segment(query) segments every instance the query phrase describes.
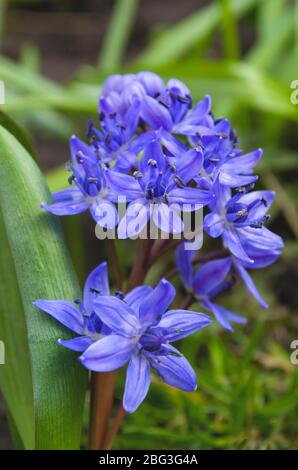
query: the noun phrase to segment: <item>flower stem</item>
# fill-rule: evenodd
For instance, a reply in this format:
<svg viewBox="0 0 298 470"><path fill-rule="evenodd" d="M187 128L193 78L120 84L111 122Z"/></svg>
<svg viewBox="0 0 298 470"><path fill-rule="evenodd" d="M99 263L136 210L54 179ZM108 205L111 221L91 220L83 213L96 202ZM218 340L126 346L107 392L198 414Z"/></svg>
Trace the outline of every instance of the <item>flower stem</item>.
<svg viewBox="0 0 298 470"><path fill-rule="evenodd" d="M127 288L127 292L141 284L144 280L146 276L148 268L148 259L151 248L153 241L149 239L139 239L139 245L130 277L128 283Z"/></svg>
<svg viewBox="0 0 298 470"><path fill-rule="evenodd" d="M109 416L113 401L113 394L115 386L116 374L113 372L97 373L92 371L91 376L91 405L90 410L91 414L90 419L90 434L89 441L90 439L89 448L92 450L99 450L103 448L102 445L108 423Z"/></svg>
<svg viewBox="0 0 298 470"><path fill-rule="evenodd" d="M111 447L113 443L114 439L117 434L119 430L123 420L126 415L126 413L122 405L120 405L117 412L112 425L104 441L103 445L103 449L108 451Z"/></svg>

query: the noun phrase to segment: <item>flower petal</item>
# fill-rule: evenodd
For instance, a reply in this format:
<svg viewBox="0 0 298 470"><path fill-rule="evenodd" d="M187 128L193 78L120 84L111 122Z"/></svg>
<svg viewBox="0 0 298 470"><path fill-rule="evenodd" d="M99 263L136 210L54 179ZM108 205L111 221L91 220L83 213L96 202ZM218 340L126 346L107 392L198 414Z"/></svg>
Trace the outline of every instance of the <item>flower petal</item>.
<svg viewBox="0 0 298 470"><path fill-rule="evenodd" d="M181 233L184 229L184 224L180 217L175 210L164 203L154 205L153 214L153 220L156 226L161 230L166 233L170 233L177 234Z"/></svg>
<svg viewBox="0 0 298 470"><path fill-rule="evenodd" d="M129 359L131 357L133 349L133 343L131 339L119 335L111 334L97 341L90 346L79 359L82 364L87 368L93 371L100 372L108 372L119 368L125 364Z"/></svg>
<svg viewBox="0 0 298 470"><path fill-rule="evenodd" d="M153 98L149 96L145 96L142 101L142 109L141 114L144 121L153 129L157 129L162 128L167 130L171 130L173 123L170 114L167 109Z"/></svg>
<svg viewBox="0 0 298 470"><path fill-rule="evenodd" d="M145 398L148 392L150 384L150 366L149 362L146 357L141 354L133 354L129 363L127 370L126 377L125 390L124 394L123 403L124 408L127 412L132 413L138 408Z"/></svg>
<svg viewBox="0 0 298 470"><path fill-rule="evenodd" d="M153 324L159 320L159 319L173 301L176 293L175 289L172 284L165 279L162 279L147 297L143 301L140 306L139 314L140 322L144 325L149 325Z"/></svg>
<svg viewBox="0 0 298 470"><path fill-rule="evenodd" d="M83 212L88 209L88 205L83 195L78 188L74 187L70 187L54 193L52 195L54 202L53 204L48 204L42 203L41 206L42 208L55 215L61 215L59 216L77 214Z"/></svg>
<svg viewBox="0 0 298 470"><path fill-rule="evenodd" d="M34 305L41 310L47 313L62 324L71 330L79 334L83 334L84 330L84 320L82 315L78 309L73 305L69 302L64 300L46 300L40 299L33 302Z"/></svg>
<svg viewBox="0 0 298 470"><path fill-rule="evenodd" d="M106 262L103 262L92 271L87 278L84 286L83 299L84 308L90 316L93 310L93 303L95 298L99 295L103 295L108 296L110 293L108 275L108 267Z"/></svg>
<svg viewBox="0 0 298 470"><path fill-rule="evenodd" d="M215 260L205 263L195 272L193 282L193 287L196 293L201 294L208 294L222 282L228 274L229 274L232 262L230 257L221 259Z"/></svg>
<svg viewBox="0 0 298 470"><path fill-rule="evenodd" d="M236 256L238 258L248 263L253 264L254 262L246 253L243 247L242 240L239 235L241 229L237 230L233 230L232 228L228 228L226 226L223 234L223 238L224 244L228 247L232 254Z"/></svg>
<svg viewBox="0 0 298 470"><path fill-rule="evenodd" d="M139 199L129 204L125 214L122 218L119 224L117 234L118 232L118 238L121 239L132 238L142 232L148 221L150 217L150 210L145 200L143 199Z"/></svg>
<svg viewBox="0 0 298 470"><path fill-rule="evenodd" d="M90 211L93 218L97 224L106 229L113 229L118 223L118 213L116 208L113 203L107 200L101 199L97 199L90 205Z"/></svg>
<svg viewBox="0 0 298 470"><path fill-rule="evenodd" d="M223 225L222 218L216 213L210 213L205 216L204 221L204 229L207 233L207 234L213 238L216 238L223 234Z"/></svg>
<svg viewBox="0 0 298 470"><path fill-rule="evenodd" d="M93 342L93 340L88 336L80 336L69 340L65 340L59 339L57 343L69 349L74 351L81 352L85 351Z"/></svg>
<svg viewBox="0 0 298 470"><path fill-rule="evenodd" d="M127 201L132 201L143 196L143 192L137 180L133 177L129 175L111 170L105 172L106 178L108 184L114 193L115 192L118 196L126 197Z"/></svg>
<svg viewBox="0 0 298 470"><path fill-rule="evenodd" d="M202 313L179 309L177 310L170 310L164 314L159 322L155 327L149 330L153 332L160 332L165 340L171 342L184 338L192 334L200 329L205 327L209 325L212 321L209 316Z"/></svg>
<svg viewBox="0 0 298 470"><path fill-rule="evenodd" d="M196 375L193 369L184 356L180 354L178 350L171 346L169 345L164 347L167 351L168 355L150 355L150 361L151 365L161 377L165 383L172 386L185 391L195 391L197 387Z"/></svg>
<svg viewBox="0 0 298 470"><path fill-rule="evenodd" d="M234 331L233 327L230 325L230 321L242 324L244 324L248 321L243 317L239 316L232 312L226 309L222 306L218 304L216 304L207 300L204 300L204 306L213 313L216 318L218 322L223 328L228 330L232 332Z"/></svg>
<svg viewBox="0 0 298 470"><path fill-rule="evenodd" d="M111 330L120 335L131 337L135 336L137 332L138 326L138 322L136 317L132 308L123 301L116 297L108 296L98 296L94 301L93 307L96 314L97 314L104 324L108 326Z"/></svg>
<svg viewBox="0 0 298 470"><path fill-rule="evenodd" d="M176 252L176 265L179 272L182 278L184 284L187 288L191 287L192 283L192 271L193 273L192 261L197 251L193 250L186 250L184 246L184 243L182 243L177 247Z"/></svg>
<svg viewBox="0 0 298 470"><path fill-rule="evenodd" d="M138 316L140 304L141 304L145 297L147 297L152 291L153 290L151 286L143 285L145 286L139 286L130 291L124 298L124 301L131 307L134 312Z"/></svg>
<svg viewBox="0 0 298 470"><path fill-rule="evenodd" d="M262 308L268 308L268 305L264 300L257 289L253 281L253 280L249 274L240 262L235 260L234 263L235 268L238 274L241 278L245 285L248 292L254 297L255 297L258 302Z"/></svg>

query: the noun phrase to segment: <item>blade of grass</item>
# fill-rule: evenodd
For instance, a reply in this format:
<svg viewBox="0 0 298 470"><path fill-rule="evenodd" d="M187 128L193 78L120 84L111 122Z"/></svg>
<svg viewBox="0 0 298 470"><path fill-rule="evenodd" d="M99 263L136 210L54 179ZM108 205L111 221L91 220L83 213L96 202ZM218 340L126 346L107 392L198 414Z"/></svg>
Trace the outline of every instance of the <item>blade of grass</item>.
<svg viewBox="0 0 298 470"><path fill-rule="evenodd" d="M209 34L213 32L216 27L219 23L221 18L221 6L219 2L212 2L211 4L201 9L197 12L184 19L180 23L168 28L154 40L149 45L139 56L137 62L143 66L154 67L169 63L181 58L186 52L199 42L204 40ZM245 14L256 4L256 0L233 0L231 4L232 11L237 18L241 17Z"/></svg>
<svg viewBox="0 0 298 470"><path fill-rule="evenodd" d="M238 60L241 54L240 47L240 40L238 32L237 23L235 12L232 7L232 0L221 0L221 25L223 36L223 45L225 58L231 60Z"/></svg>
<svg viewBox="0 0 298 470"><path fill-rule="evenodd" d="M129 38L136 14L138 5L138 0L117 0L112 15L104 41L98 62L98 67L102 70L108 71L116 67L121 63Z"/></svg>

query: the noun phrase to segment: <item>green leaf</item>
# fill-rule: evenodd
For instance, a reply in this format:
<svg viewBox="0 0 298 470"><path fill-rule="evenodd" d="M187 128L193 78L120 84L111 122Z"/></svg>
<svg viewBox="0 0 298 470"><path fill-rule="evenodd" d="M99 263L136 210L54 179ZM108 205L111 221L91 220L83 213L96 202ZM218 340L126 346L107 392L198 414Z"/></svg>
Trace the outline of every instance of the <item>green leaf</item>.
<svg viewBox="0 0 298 470"><path fill-rule="evenodd" d="M221 18L221 7L220 2L212 2L212 4L200 9L199 11L184 19L178 24L166 29L164 33L159 35L139 57L138 62L145 66L152 67L167 64L180 58L191 48L199 42L204 40L209 34L213 32L216 27L219 23ZM248 11L256 2L256 0L234 0L231 4L231 9L236 17L240 17Z"/></svg>
<svg viewBox="0 0 298 470"><path fill-rule="evenodd" d="M1 309L0 314L1 330L6 346L6 364L0 367L0 382L2 391L12 419L25 448L44 449L79 449L81 432L82 416L87 374L77 361L73 353L58 346L56 342L59 337L68 338L69 332L49 317L35 308L31 302L38 298L74 300L79 294L79 289L75 274L65 247L60 227L57 219L39 208L40 201L50 201L49 193L42 175L31 157L20 143L4 128L0 126L0 179L6 183L0 187L0 201L3 220L1 230L1 257L4 252L5 259L1 266Z"/></svg>
<svg viewBox="0 0 298 470"><path fill-rule="evenodd" d="M105 37L98 64L100 69L106 70L110 70L118 66L120 63L127 44L138 6L138 0L117 0L116 4L114 8L108 29Z"/></svg>
<svg viewBox="0 0 298 470"><path fill-rule="evenodd" d="M22 144L32 157L36 160L36 156L34 150L31 140L26 131L20 126L19 126L11 116L0 109L0 125L2 126L15 136L18 141Z"/></svg>

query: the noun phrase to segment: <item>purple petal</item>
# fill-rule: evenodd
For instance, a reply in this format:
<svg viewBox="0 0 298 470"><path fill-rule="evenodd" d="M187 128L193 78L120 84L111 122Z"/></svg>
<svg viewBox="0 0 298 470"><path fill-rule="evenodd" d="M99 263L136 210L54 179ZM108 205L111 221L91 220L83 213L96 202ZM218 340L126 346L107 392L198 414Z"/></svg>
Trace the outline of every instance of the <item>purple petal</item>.
<svg viewBox="0 0 298 470"><path fill-rule="evenodd" d="M194 275L193 283L193 287L196 293L201 294L205 294L207 295L223 281L228 274L229 274L232 262L230 257L225 258L208 262L198 269Z"/></svg>
<svg viewBox="0 0 298 470"><path fill-rule="evenodd" d="M223 234L223 238L224 244L228 247L232 254L233 254L238 258L248 263L253 264L254 261L251 259L249 257L246 253L243 247L241 238L239 237L240 230L234 230L230 228L225 227L224 233Z"/></svg>
<svg viewBox="0 0 298 470"><path fill-rule="evenodd" d="M79 310L73 305L69 302L64 300L44 300L40 299L33 302L34 305L48 314L65 326L71 330L78 334L84 334L84 322L83 317Z"/></svg>
<svg viewBox="0 0 298 470"><path fill-rule="evenodd" d="M153 332L161 332L163 337L167 341L172 342L186 337L192 334L200 329L205 327L209 325L211 321L210 317L204 314L187 310L178 309L180 310L170 310L164 314L159 322L155 327L150 330Z"/></svg>
<svg viewBox="0 0 298 470"><path fill-rule="evenodd" d="M93 308L93 303L95 298L99 295L103 295L107 296L110 295L109 283L108 276L108 270L107 263L103 262L90 273L84 285L83 300L84 307L87 313L91 315Z"/></svg>
<svg viewBox="0 0 298 470"><path fill-rule="evenodd" d="M131 238L136 236L143 230L147 223L150 217L150 210L145 199L139 199L129 204L125 214L122 218L119 224L118 229L118 238L121 239Z"/></svg>
<svg viewBox="0 0 298 470"><path fill-rule="evenodd" d="M88 205L83 195L78 188L74 187L70 187L54 193L52 195L54 202L53 204L48 204L42 203L41 207L51 213L57 215L70 215L77 214L83 212L88 209Z"/></svg>
<svg viewBox="0 0 298 470"><path fill-rule="evenodd" d="M165 383L172 386L185 391L195 391L197 387L195 372L184 356L180 354L178 350L169 345L165 346L168 353L167 355L161 355L155 356L151 353L150 360L151 365L161 377Z"/></svg>
<svg viewBox="0 0 298 470"><path fill-rule="evenodd" d="M207 234L213 238L216 238L222 235L224 227L223 225L222 218L216 213L210 213L205 216L204 221L204 229Z"/></svg>
<svg viewBox="0 0 298 470"><path fill-rule="evenodd" d="M116 297L108 296L98 296L94 301L93 307L96 314L97 314L104 324L108 326L113 331L118 334L129 337L132 337L136 335L138 327L138 322L134 312L130 306L123 301Z"/></svg>
<svg viewBox="0 0 298 470"><path fill-rule="evenodd" d="M143 301L140 306L139 314L140 322L144 325L150 325L156 323L162 315L168 308L174 300L176 292L172 284L165 279L162 279L147 297Z"/></svg>
<svg viewBox="0 0 298 470"><path fill-rule="evenodd" d="M244 324L248 321L243 317L239 316L232 312L219 305L204 299L204 303L205 307L209 309L214 315L219 324L225 329L226 329L232 332L234 331L233 327L230 325L230 321L235 322L240 324Z"/></svg>
<svg viewBox="0 0 298 470"><path fill-rule="evenodd" d="M247 154L235 157L230 157L230 159L224 163L221 169L228 173L231 172L237 173L248 174L247 172L251 171L252 167L256 165L262 156L263 152L261 148L251 152Z"/></svg>
<svg viewBox="0 0 298 470"><path fill-rule="evenodd" d="M144 96L142 103L142 109L141 114L143 119L152 129L156 129L163 128L166 130L171 130L173 123L170 114L167 109L153 98L149 96Z"/></svg>
<svg viewBox="0 0 298 470"><path fill-rule="evenodd" d="M119 196L125 196L128 201L132 201L143 196L143 192L139 184L135 178L129 175L128 175L111 170L106 172L106 179L108 184L115 193Z"/></svg>
<svg viewBox="0 0 298 470"><path fill-rule="evenodd" d="M146 71L142 71L137 74L137 77L144 87L147 93L152 97L162 93L164 90L164 84L162 79L156 74L152 72Z"/></svg>
<svg viewBox="0 0 298 470"><path fill-rule="evenodd" d="M145 398L148 392L150 384L150 365L146 357L140 354L133 354L129 363L127 370L126 377L125 390L123 400L123 404L124 408L127 412L132 413L138 408Z"/></svg>
<svg viewBox="0 0 298 470"><path fill-rule="evenodd" d="M182 278L184 284L187 288L191 287L192 283L192 274L193 270L192 265L192 261L197 251L193 250L186 250L184 246L184 243L182 243L177 247L176 252L176 265L179 272Z"/></svg>
<svg viewBox="0 0 298 470"><path fill-rule="evenodd" d="M151 286L143 285L145 286L140 286L135 288L132 290L125 296L124 301L131 307L134 312L138 316L140 304L141 304L145 297L147 297L152 291L153 290Z"/></svg>
<svg viewBox="0 0 298 470"><path fill-rule="evenodd" d="M184 224L180 217L175 210L164 203L155 205L153 212L153 220L156 226L161 230L166 233L171 233L176 234L181 233L184 229Z"/></svg>
<svg viewBox="0 0 298 470"><path fill-rule="evenodd" d="M239 236L244 243L249 243L253 248L261 250L278 250L283 248L284 244L282 238L265 227L264 226L260 228L247 227L238 229ZM235 256L240 258L242 257L235 254Z"/></svg>
<svg viewBox="0 0 298 470"><path fill-rule="evenodd" d="M57 343L69 349L74 351L81 352L85 351L93 342L93 340L88 336L80 336L69 340L65 340L59 339Z"/></svg>
<svg viewBox="0 0 298 470"><path fill-rule="evenodd" d="M248 185L253 183L257 181L258 180L258 176L254 175L240 175L236 173L224 171L225 170L220 169L219 178L219 182L223 185L229 186L229 187L233 188Z"/></svg>
<svg viewBox="0 0 298 470"><path fill-rule="evenodd" d="M82 364L87 368L93 371L100 372L107 372L112 371L121 367L128 361L132 354L133 348L133 343L131 339L119 335L111 334L97 341L90 346L79 359Z"/></svg>
<svg viewBox="0 0 298 470"><path fill-rule="evenodd" d="M101 199L97 199L90 205L90 211L93 218L97 224L106 229L113 229L118 223L118 213L115 205L107 200Z"/></svg>
<svg viewBox="0 0 298 470"><path fill-rule="evenodd" d="M184 188L180 188L172 189L168 194L168 200L169 204L177 204L181 206L185 204L193 205L193 208L191 210L199 209L201 205L205 205L210 203L210 202L214 196L212 192L208 190L199 189L199 188L186 187Z"/></svg>
<svg viewBox="0 0 298 470"><path fill-rule="evenodd" d="M258 291L251 277L244 267L242 266L241 262L235 260L234 263L235 268L238 274L241 278L245 285L247 290L252 296L256 298L262 308L268 308L268 305L264 300Z"/></svg>
<svg viewBox="0 0 298 470"><path fill-rule="evenodd" d="M186 184L199 174L203 164L203 151L199 148L193 148L188 150L185 154L178 159L176 163L176 170L177 174L185 184Z"/></svg>

